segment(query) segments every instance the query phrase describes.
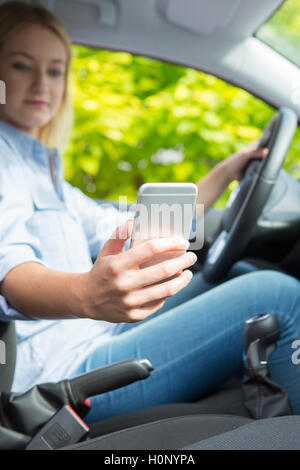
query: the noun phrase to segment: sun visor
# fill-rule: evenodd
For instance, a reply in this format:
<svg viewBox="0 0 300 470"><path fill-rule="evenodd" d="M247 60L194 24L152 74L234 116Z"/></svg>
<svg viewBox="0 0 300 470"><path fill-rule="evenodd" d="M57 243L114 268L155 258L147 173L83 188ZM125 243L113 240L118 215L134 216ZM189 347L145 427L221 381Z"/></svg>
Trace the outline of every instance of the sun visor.
<svg viewBox="0 0 300 470"><path fill-rule="evenodd" d="M160 12L168 22L175 24L187 30L203 35L209 35L218 29L222 29L230 22L236 11L240 7L241 0L209 0L190 0L186 1L178 0L157 0L157 6Z"/></svg>
<svg viewBox="0 0 300 470"><path fill-rule="evenodd" d="M52 11L68 24L72 24L72 29L81 29L85 25L91 27L94 25L98 27L100 25L108 27L114 27L117 25L118 15L118 2L111 0L41 0L37 3Z"/></svg>

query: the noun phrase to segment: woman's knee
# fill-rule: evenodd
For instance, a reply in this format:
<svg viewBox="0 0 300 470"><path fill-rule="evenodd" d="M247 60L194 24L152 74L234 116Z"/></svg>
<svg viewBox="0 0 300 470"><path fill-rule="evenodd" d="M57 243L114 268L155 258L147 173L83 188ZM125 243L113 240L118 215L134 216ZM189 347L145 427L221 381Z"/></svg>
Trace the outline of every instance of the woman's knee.
<svg viewBox="0 0 300 470"><path fill-rule="evenodd" d="M295 278L282 272L270 270L262 270L249 273L229 281L223 286L227 291L227 298L236 299L237 305L249 313L269 313L276 314L283 327L289 318L297 319L300 326L300 282Z"/></svg>
<svg viewBox="0 0 300 470"><path fill-rule="evenodd" d="M261 286L262 290L274 292L275 294L275 290L280 288L282 290L288 293L293 292L295 296L300 296L300 284L299 280L292 276L282 272L273 270L260 270L248 274L250 280L254 278L258 285Z"/></svg>

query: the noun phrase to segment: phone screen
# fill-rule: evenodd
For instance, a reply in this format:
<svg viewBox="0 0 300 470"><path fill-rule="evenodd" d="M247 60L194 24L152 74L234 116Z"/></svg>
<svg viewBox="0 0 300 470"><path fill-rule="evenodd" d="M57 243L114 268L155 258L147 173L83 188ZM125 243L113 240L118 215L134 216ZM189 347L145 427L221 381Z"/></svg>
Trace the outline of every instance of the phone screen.
<svg viewBox="0 0 300 470"><path fill-rule="evenodd" d="M194 215L197 195L197 186L191 183L149 183L142 186L139 190L131 242L131 247L150 239L166 237L182 237L189 240L192 223ZM144 267L159 263L165 260L181 255L184 251L175 251L154 257L140 267Z"/></svg>

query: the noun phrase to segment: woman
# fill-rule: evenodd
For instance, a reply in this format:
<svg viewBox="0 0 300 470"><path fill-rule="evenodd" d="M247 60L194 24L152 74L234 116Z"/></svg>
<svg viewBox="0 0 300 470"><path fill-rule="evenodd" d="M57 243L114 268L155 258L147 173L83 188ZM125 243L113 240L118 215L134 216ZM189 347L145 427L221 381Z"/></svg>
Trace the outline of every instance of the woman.
<svg viewBox="0 0 300 470"><path fill-rule="evenodd" d="M192 275L188 268L195 263L195 255L186 252L188 245L183 239L164 239L148 241L125 252L124 247L132 229L131 215L103 209L64 180L61 158L55 147L61 146L70 129L70 104L67 85L71 54L68 36L57 18L45 10L19 2L11 2L0 7L0 79L6 83L6 104L0 106L0 269L2 320L15 319L18 339L18 355L13 387L14 391L22 391L39 382L59 380L130 357L149 358L155 369L149 379L92 399L92 409L87 418L90 422L144 407L170 402L189 401L209 392L228 377L242 373L242 329L245 320L256 313L270 312L277 315L283 332L277 350L271 357L271 370L275 379L288 390L295 414L300 412L300 372L291 362L291 343L300 334L300 286L297 279L271 271L251 272L238 264L229 275L232 279L213 289L204 283L200 274ZM199 200L208 209L224 191L230 181L239 177L250 158L265 156L265 151L252 149L234 155L215 167L209 175L198 183ZM136 268L156 254L175 250L182 252L179 257L142 270ZM103 246L103 241L116 229L111 237ZM172 276L171 280L156 284ZM97 258L93 266L91 258Z"/></svg>

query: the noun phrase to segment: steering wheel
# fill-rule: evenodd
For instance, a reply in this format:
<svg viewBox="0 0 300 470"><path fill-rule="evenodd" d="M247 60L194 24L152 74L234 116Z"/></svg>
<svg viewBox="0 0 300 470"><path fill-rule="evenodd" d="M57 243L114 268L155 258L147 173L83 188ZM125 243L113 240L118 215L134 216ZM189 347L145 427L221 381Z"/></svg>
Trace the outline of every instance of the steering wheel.
<svg viewBox="0 0 300 470"><path fill-rule="evenodd" d="M251 238L257 222L275 184L294 136L297 126L297 115L293 110L283 107L274 115L267 125L259 142L259 148L268 147L268 154L263 160L257 159L251 160L245 169L239 184L231 193L223 216L218 235L211 246L206 257L203 268L203 276L209 282L218 282L242 255Z"/></svg>

